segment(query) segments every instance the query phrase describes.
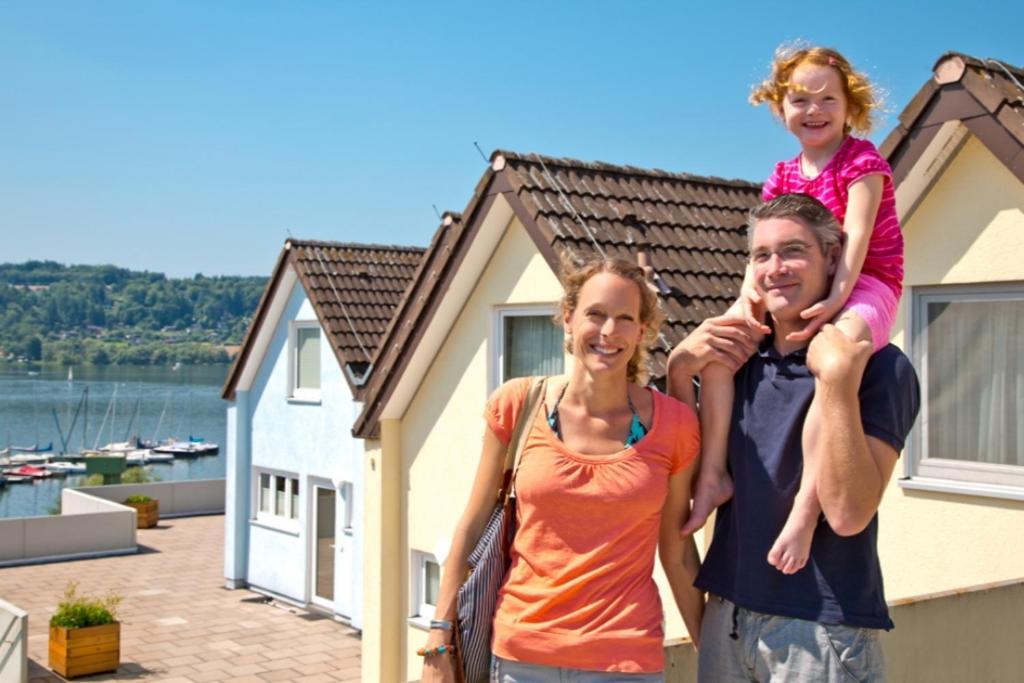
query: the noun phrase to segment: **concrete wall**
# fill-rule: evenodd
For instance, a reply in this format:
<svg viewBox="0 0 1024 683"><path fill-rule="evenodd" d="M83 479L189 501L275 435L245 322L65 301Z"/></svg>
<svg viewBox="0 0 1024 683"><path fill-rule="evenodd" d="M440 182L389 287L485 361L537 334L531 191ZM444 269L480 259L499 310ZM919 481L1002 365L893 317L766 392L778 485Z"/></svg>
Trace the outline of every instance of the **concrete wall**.
<svg viewBox="0 0 1024 683"><path fill-rule="evenodd" d="M73 490L104 500L121 503L128 497L134 495L144 495L159 501L159 511L161 518L167 518L208 514L223 514L225 506L225 479L220 479L159 482L142 484L126 484L91 487L80 487ZM77 510L90 511L85 508L96 505L77 496L62 496L62 509L65 514L78 514ZM65 488L64 493L73 491Z"/></svg>
<svg viewBox="0 0 1024 683"><path fill-rule="evenodd" d="M28 643L28 614L23 610L0 599L0 683L26 683L28 679L28 665L27 661Z"/></svg>
<svg viewBox="0 0 1024 683"><path fill-rule="evenodd" d="M1024 186L972 135L903 227L906 246L906 288L894 333L894 342L910 354L908 329L912 288L923 285L1024 281ZM1024 576L1024 502L981 496L914 490L898 485L906 464L900 461L880 507L879 549L889 600L949 590Z"/></svg>
<svg viewBox="0 0 1024 683"><path fill-rule="evenodd" d="M303 604L311 601L312 539L310 534L313 484L335 487L350 481L356 502L353 506L352 535L343 534L345 507L342 496L335 494L335 612L351 619L356 628L361 625L361 592L351 587L361 585L362 559L361 506L358 501L362 487L362 444L351 436L351 425L362 407L355 402L326 336L321 336L320 354L321 386L319 402L296 401L289 398L289 324L293 321L316 321L316 314L302 286L298 283L286 294L288 299L251 387L246 393L244 412L240 412L241 401L231 411L235 426L232 477L232 551L245 553L245 581L251 586ZM294 524L265 524L256 520L254 469L299 478L299 518ZM243 441L248 453L236 450ZM235 574L241 574L241 567L234 566ZM238 507L246 508L239 516Z"/></svg>
<svg viewBox="0 0 1024 683"><path fill-rule="evenodd" d="M58 516L12 518L0 520L0 566L66 559L137 552L135 511L124 506L66 488L62 493L62 514Z"/></svg>
<svg viewBox="0 0 1024 683"><path fill-rule="evenodd" d="M1024 612L1024 578L955 591L890 602L890 612L896 626L894 630L882 633L881 641L885 655L887 680L893 683L984 681L988 682L1019 681L1024 671L1024 644L1019 625L1020 614ZM689 642L666 646L666 682L671 683L692 683L696 681L697 655Z"/></svg>

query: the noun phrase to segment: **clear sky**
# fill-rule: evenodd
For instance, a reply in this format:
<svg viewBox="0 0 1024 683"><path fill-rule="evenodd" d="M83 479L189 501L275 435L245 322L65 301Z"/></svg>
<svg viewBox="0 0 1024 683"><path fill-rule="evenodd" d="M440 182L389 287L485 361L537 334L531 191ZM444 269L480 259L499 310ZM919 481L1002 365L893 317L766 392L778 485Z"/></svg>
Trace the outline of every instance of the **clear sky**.
<svg viewBox="0 0 1024 683"><path fill-rule="evenodd" d="M488 155L495 148L761 181L776 161L796 154L795 142L763 109L745 104L751 84L765 76L774 47L793 38L837 47L887 91L890 114L871 137L879 144L894 126L895 116L928 78L934 61L947 49L1024 65L1024 5L1020 1L843 3L623 2L476 2L92 1L3 0L0 11L0 263L49 258L66 263L107 263L183 276L196 274L268 274L288 233L300 238L426 245L438 223L433 207L462 211L486 165L472 144L476 140Z"/></svg>

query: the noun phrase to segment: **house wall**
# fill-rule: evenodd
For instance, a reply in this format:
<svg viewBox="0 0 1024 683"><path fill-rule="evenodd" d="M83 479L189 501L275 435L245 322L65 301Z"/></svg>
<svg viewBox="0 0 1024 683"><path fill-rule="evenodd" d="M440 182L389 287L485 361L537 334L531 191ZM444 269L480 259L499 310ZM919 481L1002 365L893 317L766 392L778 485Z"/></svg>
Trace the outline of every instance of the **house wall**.
<svg viewBox="0 0 1024 683"><path fill-rule="evenodd" d="M309 532L312 512L311 482L337 485L340 480L354 481L353 491L361 488L362 445L351 436L351 425L360 407L355 402L326 336L322 336L320 349L321 387L319 403L300 402L289 399L289 322L294 321L316 321L316 316L301 284L295 283L248 394L248 416L250 467L298 477L300 502L298 523L293 530L283 530L255 520L257 476L249 476L249 531L247 580L250 586L302 603L309 601L311 596L310 579L312 541ZM358 599L359 590L352 591L352 585L360 585L362 533L357 519L353 521L353 540L346 556L341 541L344 511L341 498L336 496L335 528L339 539L335 551L335 594L337 608L344 591ZM351 562L360 582L342 581L341 562ZM354 604L346 609L358 627L359 615Z"/></svg>
<svg viewBox="0 0 1024 683"><path fill-rule="evenodd" d="M403 521L404 531L402 564L403 616L410 615L411 586L410 567L412 550L434 553L439 547L447 544L468 498L485 429L482 413L488 390L495 306L510 303L555 303L561 295L561 285L521 225L513 219L401 421L402 467L403 489L406 493ZM401 680L418 679L423 660L414 653L422 644L428 634L423 629L409 624L405 631L405 668Z"/></svg>
<svg viewBox="0 0 1024 683"><path fill-rule="evenodd" d="M1024 187L977 139L970 137L903 227L906 249L906 287L892 340L910 354L910 296L915 286L1013 281L1024 282ZM906 463L900 462L881 504L879 547L889 600L954 589L1024 576L1024 501L908 489L898 486Z"/></svg>

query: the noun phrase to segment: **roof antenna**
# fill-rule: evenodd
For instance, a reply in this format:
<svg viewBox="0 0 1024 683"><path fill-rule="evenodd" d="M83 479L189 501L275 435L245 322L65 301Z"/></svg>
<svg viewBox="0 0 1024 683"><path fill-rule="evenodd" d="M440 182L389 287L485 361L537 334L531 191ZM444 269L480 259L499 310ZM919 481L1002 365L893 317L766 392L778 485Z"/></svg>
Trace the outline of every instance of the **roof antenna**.
<svg viewBox="0 0 1024 683"><path fill-rule="evenodd" d="M483 151L476 140L473 144L484 161L486 163L490 163L488 158Z"/></svg>
<svg viewBox="0 0 1024 683"><path fill-rule="evenodd" d="M294 239L292 234L289 228L286 228L286 232L288 236L289 239Z"/></svg>
<svg viewBox="0 0 1024 683"><path fill-rule="evenodd" d="M439 221L441 221L442 220L442 216L437 207L436 204L431 204L432 207Z"/></svg>

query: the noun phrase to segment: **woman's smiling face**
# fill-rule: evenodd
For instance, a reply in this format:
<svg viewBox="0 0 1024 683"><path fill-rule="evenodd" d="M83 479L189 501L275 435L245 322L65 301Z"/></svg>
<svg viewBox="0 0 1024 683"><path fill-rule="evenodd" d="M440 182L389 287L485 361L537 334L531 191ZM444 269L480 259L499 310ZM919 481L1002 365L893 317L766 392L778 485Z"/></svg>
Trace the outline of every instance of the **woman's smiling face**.
<svg viewBox="0 0 1024 683"><path fill-rule="evenodd" d="M644 325L640 322L641 296L636 283L615 273L600 272L587 280L580 290L576 308L564 316L565 330L572 336L572 353L591 373L620 371L625 374L627 366L644 334Z"/></svg>

